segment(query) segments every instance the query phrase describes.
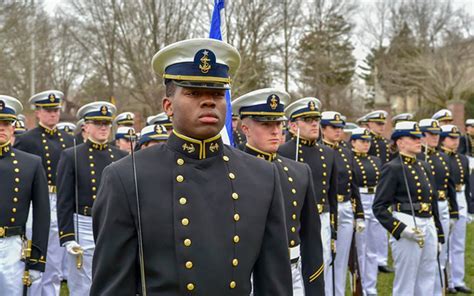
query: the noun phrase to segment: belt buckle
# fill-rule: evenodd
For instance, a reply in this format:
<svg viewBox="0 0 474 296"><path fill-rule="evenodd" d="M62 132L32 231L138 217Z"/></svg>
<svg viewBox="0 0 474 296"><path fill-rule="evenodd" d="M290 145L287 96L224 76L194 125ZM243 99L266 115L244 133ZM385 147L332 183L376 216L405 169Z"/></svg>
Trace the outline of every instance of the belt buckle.
<svg viewBox="0 0 474 296"><path fill-rule="evenodd" d="M339 202L343 202L344 200L344 195L337 195L337 201Z"/></svg>
<svg viewBox="0 0 474 296"><path fill-rule="evenodd" d="M318 213L321 214L323 211L323 205L321 204L317 204Z"/></svg>
<svg viewBox="0 0 474 296"><path fill-rule="evenodd" d="M442 200L446 199L446 192L443 190L439 190L441 191L438 191L439 198Z"/></svg>
<svg viewBox="0 0 474 296"><path fill-rule="evenodd" d="M425 212L429 212L430 205L427 203L422 203L424 202L420 203L420 209L419 211L420 213Z"/></svg>
<svg viewBox="0 0 474 296"><path fill-rule="evenodd" d="M455 188L456 186L456 191L458 192L462 191L462 184L456 184Z"/></svg>
<svg viewBox="0 0 474 296"><path fill-rule="evenodd" d="M0 227L0 238L3 238L4 237L6 233L6 228L8 227Z"/></svg>
<svg viewBox="0 0 474 296"><path fill-rule="evenodd" d="M87 216L88 210L89 209L88 206L84 206L83 211L84 216Z"/></svg>

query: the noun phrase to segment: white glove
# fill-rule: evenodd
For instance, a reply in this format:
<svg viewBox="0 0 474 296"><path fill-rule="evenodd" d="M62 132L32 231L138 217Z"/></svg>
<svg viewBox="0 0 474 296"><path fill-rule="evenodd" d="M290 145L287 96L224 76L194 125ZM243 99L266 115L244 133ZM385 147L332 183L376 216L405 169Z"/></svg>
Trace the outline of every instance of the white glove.
<svg viewBox="0 0 474 296"><path fill-rule="evenodd" d="M78 255L83 252L82 247L75 241L69 241L65 243L64 242L64 246L69 254L74 255Z"/></svg>
<svg viewBox="0 0 474 296"><path fill-rule="evenodd" d="M474 214L468 214L467 217L467 223L470 224L474 221Z"/></svg>
<svg viewBox="0 0 474 296"><path fill-rule="evenodd" d="M400 235L400 237L417 242L418 243L423 242L424 240L424 233L420 230L415 230L414 228L406 227L402 232Z"/></svg>
<svg viewBox="0 0 474 296"><path fill-rule="evenodd" d="M456 223L457 219L449 219L449 232L451 233Z"/></svg>
<svg viewBox="0 0 474 296"><path fill-rule="evenodd" d="M356 228L355 226L356 232L360 233L360 232L364 231L364 230L366 227L365 221L362 219L356 219Z"/></svg>
<svg viewBox="0 0 474 296"><path fill-rule="evenodd" d="M42 275L42 272L35 270L29 270L29 274L31 282L37 281L37 280L41 279Z"/></svg>

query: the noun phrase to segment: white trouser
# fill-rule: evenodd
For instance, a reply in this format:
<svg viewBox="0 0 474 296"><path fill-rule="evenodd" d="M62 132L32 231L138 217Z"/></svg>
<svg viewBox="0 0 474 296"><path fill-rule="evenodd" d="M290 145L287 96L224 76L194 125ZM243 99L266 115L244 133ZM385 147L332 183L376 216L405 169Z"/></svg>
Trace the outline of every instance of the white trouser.
<svg viewBox="0 0 474 296"><path fill-rule="evenodd" d="M83 256L83 263L81 269L77 269L76 261L77 257L68 253L67 255L68 259L67 262L68 268L68 285L71 296L86 296L90 294L90 289L92 281L92 260L95 247L93 236L92 223L92 217L89 217L77 214L79 227L75 226L79 233L79 239L77 241L84 251ZM76 213L73 220L76 225Z"/></svg>
<svg viewBox="0 0 474 296"><path fill-rule="evenodd" d="M420 248L417 242L404 238L397 240L392 237L390 240L391 244L395 270L395 276L393 286L393 295L414 296L424 296L422 295L432 296L434 291L434 286L437 274L437 233L433 218L421 218L415 217L417 226L425 235L423 248ZM414 228L413 216L407 214L393 211L393 216L409 227Z"/></svg>
<svg viewBox="0 0 474 296"><path fill-rule="evenodd" d="M331 252L331 233L330 216L330 212L325 212L320 214L321 228L321 236L323 252L323 259L325 268L324 269L324 279L326 284L331 278L331 274L329 271L329 267L331 263L332 259ZM326 291L326 295L329 295L328 285L325 286Z"/></svg>
<svg viewBox="0 0 474 296"><path fill-rule="evenodd" d="M338 222L336 248L336 256L334 266L329 266L328 271L329 279L326 283L326 292L328 290L331 296L333 287L331 272L333 267L335 272L335 295L345 296L345 290L348 267L348 263L353 231L354 231L354 216L350 200L339 204L338 205Z"/></svg>
<svg viewBox="0 0 474 296"><path fill-rule="evenodd" d="M23 289L22 278L25 265L21 260L22 241L20 236L11 236L13 237L0 238L0 294L3 295L13 296L22 295Z"/></svg>
<svg viewBox="0 0 474 296"><path fill-rule="evenodd" d="M302 271L301 258L298 262L291 264L292 277L293 285L293 296L305 296L304 282L303 281Z"/></svg>
<svg viewBox="0 0 474 296"><path fill-rule="evenodd" d="M465 253L466 235L467 213L467 205L464 191L460 191L462 192L457 192L456 197L458 205L459 213L459 218L456 222L453 228L450 236L449 257L450 262L451 276L449 286L454 287L465 286L464 278L465 272Z"/></svg>
<svg viewBox="0 0 474 296"><path fill-rule="evenodd" d="M61 280L62 261L64 254L64 248L60 248L57 217L57 211L56 204L57 198L56 193L49 193L50 205L50 227L46 262L45 271L42 276L41 280L35 281L30 288L30 294L33 296L59 296ZM31 239L32 222L32 210L30 209L27 224L27 237Z"/></svg>
<svg viewBox="0 0 474 296"><path fill-rule="evenodd" d="M388 245L389 237L389 236L386 229L382 226L378 220L376 220L375 223L372 228L373 230L374 235L377 239L377 244L375 245L376 249L377 257L377 265L380 266L387 266L388 264L388 251L389 243Z"/></svg>
<svg viewBox="0 0 474 296"><path fill-rule="evenodd" d="M358 256L359 267L364 295L369 294L377 294L377 289L376 289L378 269L377 254L376 246L380 241L380 237L375 236L378 234L374 230L374 226L376 226L377 220L373 214L372 210L372 206L375 194L367 194L361 193L360 196L363 207L366 226L365 230L360 233L356 233L356 241Z"/></svg>
<svg viewBox="0 0 474 296"><path fill-rule="evenodd" d="M434 291L434 295L439 296L443 295L442 287L445 285L444 270L445 269L448 255L447 252L447 240L449 237L449 219L450 221L448 201L444 200L445 201L438 201L438 207L439 217L442 227L443 232L445 239L445 243L442 245L440 254L439 255L439 262L441 271L441 275L439 274L440 272L438 268L436 269L437 273ZM443 281L441 284L441 279Z"/></svg>

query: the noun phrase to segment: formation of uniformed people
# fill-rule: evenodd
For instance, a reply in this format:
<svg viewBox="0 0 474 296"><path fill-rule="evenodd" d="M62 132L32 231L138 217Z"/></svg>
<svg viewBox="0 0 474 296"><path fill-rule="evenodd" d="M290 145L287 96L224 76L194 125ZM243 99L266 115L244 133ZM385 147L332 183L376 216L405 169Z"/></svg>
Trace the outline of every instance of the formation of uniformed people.
<svg viewBox="0 0 474 296"><path fill-rule="evenodd" d="M98 101L84 105L77 112L78 123L59 122L63 93L56 90L44 91L31 97L29 103L34 106L39 126L27 131L20 101L8 96L0 96L0 192L4 193L0 198L0 295L59 295L61 281L65 280L72 295L345 295L348 270L351 275L349 282L354 295L377 295L377 272L395 272L392 295L442 295L446 293L471 293L465 282L466 225L472 221L474 206L471 183L474 165L474 119L466 119L464 136L454 124L451 110L443 109L415 123L413 114L404 113L392 116L393 132L389 140L384 137L389 113L382 110L372 111L349 124L343 114L332 110L324 111L320 100L312 96L291 100L289 93L273 88L259 89L240 96L232 102L232 132L235 148L225 144L221 136L227 111L225 94L240 63L240 55L231 45L213 39L191 39L171 44L153 56L152 68L164 81L165 93L162 103L163 112L146 118L146 126L136 132L135 114L131 112L116 113L116 107L109 102ZM393 269L388 264L389 247L393 258Z"/></svg>

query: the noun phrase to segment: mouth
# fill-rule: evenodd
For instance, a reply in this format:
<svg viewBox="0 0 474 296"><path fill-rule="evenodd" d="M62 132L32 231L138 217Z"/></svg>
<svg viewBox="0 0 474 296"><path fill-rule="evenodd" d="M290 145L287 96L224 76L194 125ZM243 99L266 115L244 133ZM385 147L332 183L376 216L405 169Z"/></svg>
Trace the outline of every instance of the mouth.
<svg viewBox="0 0 474 296"><path fill-rule="evenodd" d="M206 124L214 124L219 122L219 119L217 115L213 112L205 112L201 114L198 119L199 119L200 122Z"/></svg>

